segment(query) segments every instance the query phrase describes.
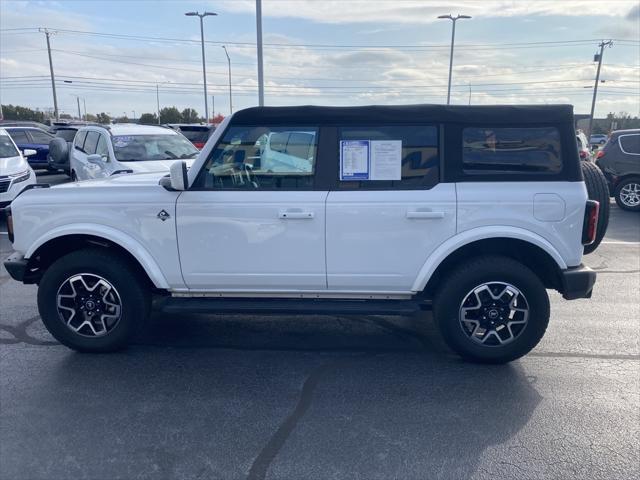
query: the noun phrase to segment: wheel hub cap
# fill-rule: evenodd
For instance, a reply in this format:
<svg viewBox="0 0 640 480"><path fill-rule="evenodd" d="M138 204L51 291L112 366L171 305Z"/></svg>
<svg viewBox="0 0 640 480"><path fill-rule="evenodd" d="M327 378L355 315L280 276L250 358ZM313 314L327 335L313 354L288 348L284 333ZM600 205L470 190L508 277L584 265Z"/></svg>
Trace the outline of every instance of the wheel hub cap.
<svg viewBox="0 0 640 480"><path fill-rule="evenodd" d="M628 206L633 207L640 205L640 184L634 183L630 183L623 187L620 191L620 198L623 204Z"/></svg>
<svg viewBox="0 0 640 480"><path fill-rule="evenodd" d="M57 293L57 306L58 316L65 325L74 332L80 335L90 337L99 337L105 335L114 329L120 320L122 308L121 300L119 294L113 285L103 278L94 274L83 273L74 275L63 282Z"/></svg>
<svg viewBox="0 0 640 480"><path fill-rule="evenodd" d="M523 331L528 321L529 315L529 308L526 298L515 286L502 282L489 282L477 286L466 295L460 307L459 320L462 330L469 339L484 346L501 346L509 343L516 339Z"/></svg>

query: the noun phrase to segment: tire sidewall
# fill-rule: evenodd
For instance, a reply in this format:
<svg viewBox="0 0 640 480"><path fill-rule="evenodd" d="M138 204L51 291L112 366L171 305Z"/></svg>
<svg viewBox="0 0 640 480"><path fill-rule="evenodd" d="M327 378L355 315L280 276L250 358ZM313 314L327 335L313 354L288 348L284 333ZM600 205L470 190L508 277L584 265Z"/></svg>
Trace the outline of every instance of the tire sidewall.
<svg viewBox="0 0 640 480"><path fill-rule="evenodd" d="M484 271L472 271L453 282L449 283L436 304L437 308L436 315L440 330L448 344L464 358L475 361L491 363L504 363L523 356L536 346L546 330L549 318L549 300L545 288L537 277L532 273L523 275L521 271L510 271L499 268L485 268ZM459 311L463 300L473 289L485 283L498 282L508 283L516 287L525 297L529 306L529 317L527 325L514 341L504 346L484 346L475 342L466 335L459 320Z"/></svg>
<svg viewBox="0 0 640 480"><path fill-rule="evenodd" d="M119 259L106 256L77 255L78 251L62 258L53 264L45 273L39 285L38 294L38 306L42 320L49 331L59 342L73 349L80 351L106 352L123 348L128 342L135 330L135 326L144 321L146 315L145 300L136 277ZM104 336L96 337L88 337L77 334L67 327L59 316L57 309L57 293L62 283L75 274L84 273L99 275L113 285L119 294L121 302L121 317L117 325Z"/></svg>

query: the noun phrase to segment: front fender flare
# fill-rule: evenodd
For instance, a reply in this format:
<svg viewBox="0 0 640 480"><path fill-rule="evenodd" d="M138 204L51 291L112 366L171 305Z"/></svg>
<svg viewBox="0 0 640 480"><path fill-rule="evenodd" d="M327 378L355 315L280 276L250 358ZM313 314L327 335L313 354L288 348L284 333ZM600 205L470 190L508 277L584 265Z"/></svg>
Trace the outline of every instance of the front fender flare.
<svg viewBox="0 0 640 480"><path fill-rule="evenodd" d="M521 228L509 226L492 226L490 227L480 227L461 232L450 238L438 246L434 251L427 259L421 268L411 289L414 292L419 292L423 290L434 272L441 263L452 253L462 247L475 241L496 238L508 238L520 240L528 242L540 248L553 258L560 269L566 269L567 265L557 249L548 241L541 236Z"/></svg>
<svg viewBox="0 0 640 480"><path fill-rule="evenodd" d="M76 224L70 224L55 228L42 235L29 247L24 256L28 259L43 245L53 239L69 235L88 235L103 238L116 244L128 251L140 264L145 271L156 288L163 289L168 289L169 285L165 277L157 263L147 249L139 242L130 236L114 228L108 226L85 223L80 223Z"/></svg>

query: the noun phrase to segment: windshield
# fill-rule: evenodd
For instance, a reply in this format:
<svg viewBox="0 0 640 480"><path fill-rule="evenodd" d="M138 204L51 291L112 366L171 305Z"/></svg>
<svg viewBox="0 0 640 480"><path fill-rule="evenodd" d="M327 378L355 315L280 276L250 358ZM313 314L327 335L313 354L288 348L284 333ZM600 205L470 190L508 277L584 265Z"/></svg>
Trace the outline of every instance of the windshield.
<svg viewBox="0 0 640 480"><path fill-rule="evenodd" d="M180 135L172 134L160 134L156 135L145 135L113 136L112 141L115 158L119 161L144 161L163 160L186 159L195 158L199 152L187 139Z"/></svg>
<svg viewBox="0 0 640 480"><path fill-rule="evenodd" d="M180 127L180 132L188 139L192 142L206 143L209 135L209 129L207 128Z"/></svg>
<svg viewBox="0 0 640 480"><path fill-rule="evenodd" d="M4 134L0 134L0 158L7 158L19 156L19 153L13 143L11 139L8 135Z"/></svg>

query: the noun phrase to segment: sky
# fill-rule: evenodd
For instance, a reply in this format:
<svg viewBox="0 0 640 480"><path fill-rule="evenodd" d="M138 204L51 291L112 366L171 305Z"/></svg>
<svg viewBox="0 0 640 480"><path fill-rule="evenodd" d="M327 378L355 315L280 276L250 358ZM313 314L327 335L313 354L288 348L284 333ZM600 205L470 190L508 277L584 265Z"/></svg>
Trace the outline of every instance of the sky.
<svg viewBox="0 0 640 480"><path fill-rule="evenodd" d="M466 14L473 18L457 21L451 100L453 104L572 103L576 113L589 113L597 64L592 59L600 41L613 39L613 46L605 48L595 116L602 117L611 111L640 115L640 2L624 0L509 0L438 1L422 0L262 0L263 22L265 97L266 105L344 105L446 103L452 21L437 19L438 14ZM190 107L204 114L199 18L184 16L187 11L212 11L218 14L204 19L204 30L209 109L224 115L230 112L228 64L222 45L226 45L231 61L232 109L258 105L255 0L109 0L73 0L39 1L0 0L0 102L50 111L53 101L44 28L49 29L60 113L77 114L77 96L88 113L106 112L113 116L155 113L159 99L160 106Z"/></svg>

